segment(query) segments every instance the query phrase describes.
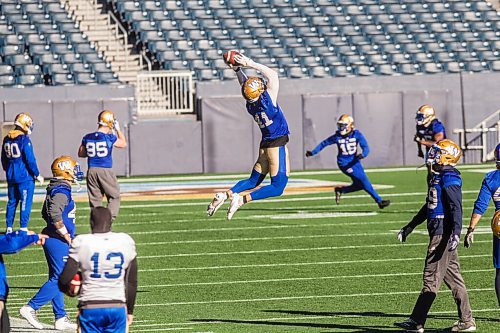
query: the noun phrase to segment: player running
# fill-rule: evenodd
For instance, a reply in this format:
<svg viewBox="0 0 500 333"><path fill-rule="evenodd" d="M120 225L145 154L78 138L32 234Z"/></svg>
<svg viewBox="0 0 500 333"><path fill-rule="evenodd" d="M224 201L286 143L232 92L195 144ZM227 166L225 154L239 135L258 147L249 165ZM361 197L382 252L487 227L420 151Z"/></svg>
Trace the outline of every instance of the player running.
<svg viewBox="0 0 500 333"><path fill-rule="evenodd" d="M6 233L11 233L13 230L13 224L17 206L20 202L20 229L24 231L28 230L28 226L31 210L35 185L34 184L35 179L43 186L44 179L39 172L31 141L29 137L33 129L33 121L30 115L26 113L20 113L15 118L14 124L15 128L9 132L7 136L3 139L1 158L2 166L6 174L8 189L8 199L6 213Z"/></svg>
<svg viewBox="0 0 500 333"><path fill-rule="evenodd" d="M120 190L117 178L112 169L112 153L113 147L120 148L125 148L127 145L126 139L120 128L119 123L112 112L108 110L104 110L98 116L98 127L96 132L90 133L84 136L78 151L78 157L88 157L87 187L89 198L89 204L91 208L102 206L103 195L105 195L107 200L107 206L110 210L114 220L118 215L120 204Z"/></svg>
<svg viewBox="0 0 500 333"><path fill-rule="evenodd" d="M469 332L476 331L476 324L473 317L465 283L462 277L458 257L457 248L460 241L460 235L462 227L462 181L459 173L455 166L463 154L457 144L450 140L445 139L438 142L429 149L427 162L433 175L429 183L428 197L424 205L427 213L427 227L430 238L423 274L423 287L411 314L408 319L394 324L409 332L423 333L427 317L431 307L443 282L450 288L458 310L459 320L451 328L451 332ZM422 220L414 218L407 225L402 228L398 234L399 242L405 242L409 234L420 224Z"/></svg>
<svg viewBox="0 0 500 333"><path fill-rule="evenodd" d="M476 226L487 209L490 199L493 199L495 206L495 214L492 220L492 228L496 227L497 233L493 235L493 263L496 270L495 287L498 302L500 306L500 234L498 234L500 215L500 144L498 144L495 149L496 166L497 170L487 173L482 183L481 189L475 202L473 211L467 232L464 242L464 247L469 248L473 242L473 233L476 227Z"/></svg>
<svg viewBox="0 0 500 333"><path fill-rule="evenodd" d="M416 133L414 139L415 142L417 142L418 156L424 158L424 153L422 149L422 145L426 147L426 153L432 145L441 140L446 138L446 133L445 129L443 125L436 117L434 108L432 106L425 104L420 107L417 111L415 121L416 119Z"/></svg>
<svg viewBox="0 0 500 333"><path fill-rule="evenodd" d="M334 134L323 141L319 144L311 151L307 151L305 156L310 157L317 154L326 147L330 145L337 144L338 149L337 162L338 166L341 171L352 179L352 184L348 186L340 186L335 188L335 200L338 205L342 194L349 193L361 190L365 190L375 201L380 209L382 209L390 205L390 200L383 200L373 187L365 172L361 163L361 159L367 157L370 151L367 141L361 132L354 128L354 121L352 117L344 114L340 116L337 125L338 129ZM358 153L357 147L359 143L362 153Z"/></svg>
<svg viewBox="0 0 500 333"><path fill-rule="evenodd" d="M119 333L128 332L128 326L132 325L137 286L137 263L135 242L130 236L124 233L115 233L111 231L112 217L110 210L103 207L92 208L90 220L92 234L86 234L78 235L73 241L66 266L59 279L59 286L63 292L68 292L73 277L80 269L82 278L81 292L78 300L79 316L78 314L79 332L86 333L108 332Z"/></svg>
<svg viewBox="0 0 500 333"><path fill-rule="evenodd" d="M289 140L289 129L283 112L277 101L279 89L279 80L278 73L270 68L238 53L234 58L238 66L232 67L236 73L246 105L247 112L254 118L262 133L262 139L260 143L259 155L249 178L240 181L228 191L216 193L212 201L208 206L207 211L208 216L213 216L227 199L231 198L230 205L226 217L230 220L238 209L245 204L253 200L259 200L270 197L281 196L288 182L289 174L289 158L286 144ZM240 67L249 67L261 72L266 80L259 77L247 77ZM242 196L238 193L253 189L260 185L269 172L271 179L271 184L260 188Z"/></svg>
<svg viewBox="0 0 500 333"><path fill-rule="evenodd" d="M46 240L43 248L49 269L49 278L32 299L20 309L20 315L28 321L34 328L43 329L43 325L37 318L36 311L49 302L51 303L55 317L55 330L62 330L70 329L76 330L77 326L70 321L64 308L64 298L57 285L59 276L63 269L69 252L69 246L75 234L75 215L76 207L71 194L71 184L83 180L83 174L78 163L72 158L68 156L62 156L55 159L51 166L53 177L47 187L47 193L42 209L42 215L47 225L41 233L51 237Z"/></svg>

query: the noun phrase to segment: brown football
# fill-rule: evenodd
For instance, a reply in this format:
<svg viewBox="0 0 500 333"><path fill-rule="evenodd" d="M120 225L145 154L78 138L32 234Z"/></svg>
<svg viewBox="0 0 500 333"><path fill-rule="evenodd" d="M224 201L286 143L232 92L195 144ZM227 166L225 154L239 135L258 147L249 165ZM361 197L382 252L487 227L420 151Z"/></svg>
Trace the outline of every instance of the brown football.
<svg viewBox="0 0 500 333"><path fill-rule="evenodd" d="M230 51L226 51L223 55L223 59L226 64L233 66L237 66L242 65L235 61L234 56L239 55L241 54L238 51L234 50L228 50Z"/></svg>

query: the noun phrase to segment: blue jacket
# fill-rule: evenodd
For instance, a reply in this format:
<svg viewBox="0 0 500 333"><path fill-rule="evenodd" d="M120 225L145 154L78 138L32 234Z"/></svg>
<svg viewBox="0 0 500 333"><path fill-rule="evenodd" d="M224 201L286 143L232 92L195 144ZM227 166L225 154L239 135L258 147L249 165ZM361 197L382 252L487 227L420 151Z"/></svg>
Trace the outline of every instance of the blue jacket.
<svg viewBox="0 0 500 333"><path fill-rule="evenodd" d="M496 170L486 174L481 187L480 191L476 200L474 204L474 208L473 213L483 215L487 209L490 199L492 198L495 205L495 210L500 210L500 170Z"/></svg>
<svg viewBox="0 0 500 333"><path fill-rule="evenodd" d="M3 259L2 254L14 254L33 243L37 242L39 239L38 235L29 235L23 231L16 231L9 234L1 234L0 237L0 300L6 300L8 295L9 290L7 278L6 271Z"/></svg>
<svg viewBox="0 0 500 333"><path fill-rule="evenodd" d="M13 130L3 139L1 158L2 166L6 173L7 182L10 184L21 183L34 180L40 174L38 168L31 141L28 136L19 130Z"/></svg>
<svg viewBox="0 0 500 333"><path fill-rule="evenodd" d="M351 164L359 159L357 156L358 154L357 149L358 143L361 148L363 158L367 157L370 151L368 144L363 134L355 128L352 132L344 136L343 136L337 131L331 136L324 140L316 146L312 152L313 156L319 153L323 149L328 146L333 144L337 144L338 148L337 162L340 167L344 167Z"/></svg>

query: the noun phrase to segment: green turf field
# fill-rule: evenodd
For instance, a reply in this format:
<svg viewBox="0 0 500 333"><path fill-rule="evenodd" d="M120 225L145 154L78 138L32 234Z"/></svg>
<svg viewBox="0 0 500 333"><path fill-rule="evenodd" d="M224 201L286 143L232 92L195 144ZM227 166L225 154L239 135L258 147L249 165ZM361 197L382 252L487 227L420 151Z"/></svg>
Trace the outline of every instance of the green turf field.
<svg viewBox="0 0 500 333"><path fill-rule="evenodd" d="M113 230L131 233L137 244L140 270L138 298L132 332L215 332L219 333L306 332L398 332L391 324L407 317L422 286L421 275L428 238L424 224L415 231L405 244L398 244L396 237L397 232L421 206L425 199L425 172L409 169L405 171L372 172L368 174L373 183L395 186L378 192L392 202L392 206L381 211L364 192L344 196L340 206L335 205L332 193L318 193L310 195L291 195L249 204L236 214L232 221L225 220L225 206L211 219L205 215L207 200L158 201L124 202ZM458 249L479 332L500 332L500 318L493 285L494 273L491 256L491 236L488 223L494 211L490 208L482 221L472 249ZM12 288L9 306L12 316L33 295L44 280L46 267L42 251L39 247L32 247L19 254L5 258ZM433 307L425 330L431 332L450 327L457 318L456 308L449 292L444 285ZM484 173L462 168L464 183L464 224L465 228ZM85 203L79 203L78 220L79 232L87 232L88 210ZM297 174L292 177L347 181L342 174L329 175L319 174L305 175ZM40 204L35 204L31 229L41 229ZM51 309L47 305L40 313L40 318L47 323L53 323ZM74 300L68 300L68 307L73 318L76 312Z"/></svg>

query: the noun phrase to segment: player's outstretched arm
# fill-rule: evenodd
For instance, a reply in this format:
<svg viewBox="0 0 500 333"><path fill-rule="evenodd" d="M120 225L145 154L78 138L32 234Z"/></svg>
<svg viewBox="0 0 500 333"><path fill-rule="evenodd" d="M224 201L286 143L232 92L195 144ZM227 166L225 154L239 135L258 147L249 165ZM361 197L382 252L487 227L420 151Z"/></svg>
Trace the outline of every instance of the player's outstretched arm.
<svg viewBox="0 0 500 333"><path fill-rule="evenodd" d="M274 104L276 104L278 94L279 90L279 76L277 72L269 67L262 64L258 63L247 57L243 55L235 55L235 60L243 66L252 68L261 72L265 78L267 82L267 90Z"/></svg>
<svg viewBox="0 0 500 333"><path fill-rule="evenodd" d="M320 143L311 151L307 151L306 153L306 157L310 157L315 155L317 154L326 147L330 145L335 144L337 141L336 135L335 134L331 136L324 140Z"/></svg>
<svg viewBox="0 0 500 333"><path fill-rule="evenodd" d="M483 180L481 188L477 198L474 204L474 208L472 213L467 231L464 241L464 246L467 248L471 247L473 240L473 233L476 227L482 216L485 212L487 210L490 199L490 194L491 192L486 181L487 180Z"/></svg>

